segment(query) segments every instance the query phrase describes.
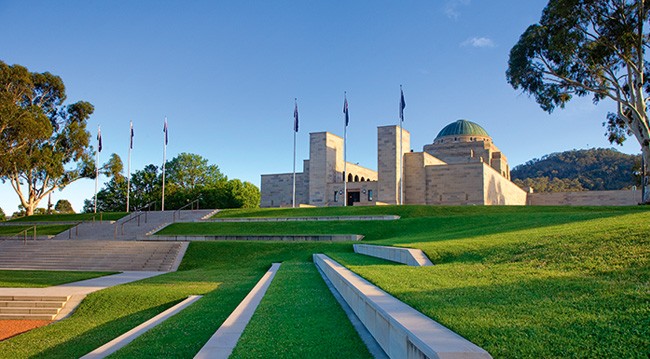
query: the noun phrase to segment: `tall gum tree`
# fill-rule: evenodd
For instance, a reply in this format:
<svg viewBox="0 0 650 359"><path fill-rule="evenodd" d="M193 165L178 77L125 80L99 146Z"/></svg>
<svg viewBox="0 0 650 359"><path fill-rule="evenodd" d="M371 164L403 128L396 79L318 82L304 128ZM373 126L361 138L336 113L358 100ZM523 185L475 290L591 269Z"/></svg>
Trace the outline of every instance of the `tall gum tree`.
<svg viewBox="0 0 650 359"><path fill-rule="evenodd" d="M60 189L81 178L94 178L92 158L92 150L89 145L90 134L86 129L86 122L95 109L90 103L82 101L68 105L64 105L66 98L64 85L60 77L47 73L33 73L18 64L10 66L0 61L0 178L3 182L8 181L16 192L27 215L32 215L39 202L56 189Z"/></svg>
<svg viewBox="0 0 650 359"><path fill-rule="evenodd" d="M563 108L573 96L592 96L594 103L607 99L615 103L616 111L608 114L605 123L610 142L620 144L629 136L633 136L641 146L641 151L647 167L650 162L650 135L647 108L648 95L650 91L650 75L644 53L649 46L648 19L650 0L551 0L543 11L540 22L528 27L510 53L507 80L513 87L534 96L542 109L550 113L557 107ZM648 190L644 202L649 203Z"/></svg>

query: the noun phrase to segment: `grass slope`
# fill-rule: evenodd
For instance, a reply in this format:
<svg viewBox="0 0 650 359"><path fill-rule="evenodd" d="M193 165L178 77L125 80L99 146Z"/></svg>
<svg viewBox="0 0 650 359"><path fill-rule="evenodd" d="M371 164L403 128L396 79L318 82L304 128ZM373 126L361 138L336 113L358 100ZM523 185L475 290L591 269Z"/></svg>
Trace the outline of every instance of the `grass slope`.
<svg viewBox="0 0 650 359"><path fill-rule="evenodd" d="M114 274L113 272L89 272L67 271L40 271L28 270L20 271L0 270L0 287L27 288L36 288L52 286L73 282Z"/></svg>
<svg viewBox="0 0 650 359"><path fill-rule="evenodd" d="M0 226L0 236L17 236L17 239L21 239L25 236L21 233L26 230L27 235L27 239L32 239L29 237L34 235L33 225L8 225L6 226ZM36 225L36 233L38 236L45 235L55 235L69 229L72 225L67 225ZM18 236L16 235L21 234Z"/></svg>
<svg viewBox="0 0 650 359"><path fill-rule="evenodd" d="M181 357L190 358L194 356L268 269L272 262L292 261L305 264L309 262L312 253L325 251L344 252L351 250L349 245L325 243L301 243L281 244L259 243L201 243L195 242L190 245L179 271L144 280L99 291L88 296L73 316L65 320L15 337L0 343L0 358L49 357L79 357L164 310L192 294L203 294L204 298L140 337L112 356L117 358L150 357L154 358ZM358 337L349 336L340 344L344 347L357 347ZM299 303L302 299L299 292L291 292L285 299L290 302ZM334 317L332 326L343 327L349 324L339 315ZM336 358L337 348L331 346L323 355ZM314 341L305 341L304 345L315 345ZM332 306L333 311L342 309ZM317 295L332 295L328 292ZM279 335L275 340L283 340Z"/></svg>
<svg viewBox="0 0 650 359"><path fill-rule="evenodd" d="M332 354L339 358L368 358L372 357L341 309L313 264L305 261L290 261L282 264L274 279L230 358L273 357L322 358ZM336 352L332 352L333 343L336 343Z"/></svg>
<svg viewBox="0 0 650 359"><path fill-rule="evenodd" d="M66 214L36 215L22 217L10 220L9 222L63 222L86 221L92 221L94 217L98 221L101 219L105 221L117 220L123 217L128 213L125 212L109 212L105 213L96 213L98 214L90 213Z"/></svg>

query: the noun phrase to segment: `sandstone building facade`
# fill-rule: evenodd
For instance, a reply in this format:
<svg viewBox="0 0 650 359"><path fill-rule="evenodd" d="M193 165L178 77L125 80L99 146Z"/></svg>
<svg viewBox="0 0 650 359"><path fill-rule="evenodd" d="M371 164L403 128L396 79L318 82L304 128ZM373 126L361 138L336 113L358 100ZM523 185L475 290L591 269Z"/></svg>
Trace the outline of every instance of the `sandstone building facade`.
<svg viewBox="0 0 650 359"><path fill-rule="evenodd" d="M527 193L510 181L510 170L506 157L494 144L487 132L478 124L465 120L459 120L444 127L431 144L425 145L422 152L412 152L409 132L398 126L378 126L377 141L377 171L347 162L347 173L344 173L343 148L343 138L327 132L310 133L309 159L304 161L303 172L296 173L296 205L328 206L396 204L461 205L527 205ZM261 207L292 207L293 173L261 175ZM347 181L347 193L343 194L344 180ZM403 202L401 197L403 186Z"/></svg>

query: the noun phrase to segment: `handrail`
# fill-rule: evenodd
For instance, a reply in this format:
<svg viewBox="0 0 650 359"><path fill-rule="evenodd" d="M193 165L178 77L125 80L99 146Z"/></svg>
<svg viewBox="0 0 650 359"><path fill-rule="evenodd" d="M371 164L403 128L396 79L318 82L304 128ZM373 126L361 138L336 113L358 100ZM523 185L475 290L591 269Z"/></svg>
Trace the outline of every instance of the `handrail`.
<svg viewBox="0 0 650 359"><path fill-rule="evenodd" d="M79 221L81 222L78 222L73 226L69 228L69 239L72 239L72 230L74 227L75 231L75 238L79 237L78 236L78 229L79 225L83 223L83 221Z"/></svg>
<svg viewBox="0 0 650 359"><path fill-rule="evenodd" d="M127 223L136 219L138 220L138 224L136 225L140 226L140 218L143 214L145 217L145 223L147 223L147 213L149 212L144 211L143 213L142 211L136 214L134 213L132 217L123 222L119 223L121 227L121 235L124 235L124 225ZM115 239L116 235L118 222L115 223L114 237Z"/></svg>
<svg viewBox="0 0 650 359"><path fill-rule="evenodd" d="M176 210L173 214L173 222L177 221L176 220L176 215L178 212L178 217L180 220L181 216L181 211L189 206L191 206L191 210L194 210L194 203L196 203L196 210L200 209L199 208L199 202L201 198L202 197L198 197L198 198Z"/></svg>
<svg viewBox="0 0 650 359"><path fill-rule="evenodd" d="M33 229L33 239L36 240L36 233L37 233L36 229L36 225L34 225L27 228L26 228L15 235L17 237L19 237L22 233L23 235L24 244L26 244L27 238L27 232L31 229Z"/></svg>
<svg viewBox="0 0 650 359"><path fill-rule="evenodd" d="M153 201L139 208L136 208L135 212L142 212L146 209L150 209L151 206L156 204L157 202L155 201Z"/></svg>

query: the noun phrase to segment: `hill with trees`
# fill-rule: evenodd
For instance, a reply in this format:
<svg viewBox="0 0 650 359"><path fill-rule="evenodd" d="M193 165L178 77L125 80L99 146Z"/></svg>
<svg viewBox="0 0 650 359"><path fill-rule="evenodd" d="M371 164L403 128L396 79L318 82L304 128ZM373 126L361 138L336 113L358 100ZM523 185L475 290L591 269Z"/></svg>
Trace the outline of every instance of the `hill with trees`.
<svg viewBox="0 0 650 359"><path fill-rule="evenodd" d="M641 156L624 154L615 149L593 148L594 149L573 150L549 154L537 159L530 160L524 164L514 167L511 172L512 181L521 187L531 186L536 192L550 192L596 190L618 190L640 185L640 178Z"/></svg>

